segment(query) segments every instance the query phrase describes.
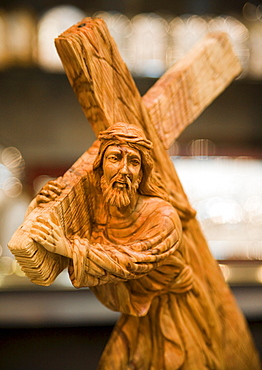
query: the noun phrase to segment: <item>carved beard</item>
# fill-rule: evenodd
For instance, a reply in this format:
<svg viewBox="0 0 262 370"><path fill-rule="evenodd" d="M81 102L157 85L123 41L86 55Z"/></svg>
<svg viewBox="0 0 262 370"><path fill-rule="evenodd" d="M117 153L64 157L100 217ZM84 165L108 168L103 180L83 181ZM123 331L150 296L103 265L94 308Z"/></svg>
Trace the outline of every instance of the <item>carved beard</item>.
<svg viewBox="0 0 262 370"><path fill-rule="evenodd" d="M135 195L139 186L141 180L140 178L132 185L131 181L128 176L118 175L112 178L109 184L105 180L104 176L101 177L101 187L104 198L106 203L112 206L119 208L127 207L131 202ZM125 186L119 187L114 186L116 182L120 182Z"/></svg>

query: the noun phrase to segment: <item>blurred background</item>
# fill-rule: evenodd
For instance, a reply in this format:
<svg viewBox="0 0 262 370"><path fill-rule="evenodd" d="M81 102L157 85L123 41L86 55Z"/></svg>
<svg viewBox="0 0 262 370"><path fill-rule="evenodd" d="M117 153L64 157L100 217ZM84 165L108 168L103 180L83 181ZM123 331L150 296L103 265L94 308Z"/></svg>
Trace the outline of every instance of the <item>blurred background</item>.
<svg viewBox="0 0 262 370"><path fill-rule="evenodd" d="M88 15L104 18L118 46L121 54L128 66L142 95L146 92L167 69L187 53L195 43L207 33L218 30L227 31L243 68L243 72L192 125L188 127L170 149L170 154L208 240L211 251L220 264L222 271L247 319L259 349L262 353L262 140L262 1L220 0L185 1L111 0L70 1L38 0L1 0L0 5L0 328L0 369L48 369L68 369L78 364L77 369L94 369L118 315L104 308L87 289L76 290L72 288L66 273L62 273L52 287L44 288L33 285L24 275L7 248L7 244L16 228L21 224L29 202L46 182L63 174L92 143L95 137L67 80L54 47L54 38L69 27Z"/></svg>

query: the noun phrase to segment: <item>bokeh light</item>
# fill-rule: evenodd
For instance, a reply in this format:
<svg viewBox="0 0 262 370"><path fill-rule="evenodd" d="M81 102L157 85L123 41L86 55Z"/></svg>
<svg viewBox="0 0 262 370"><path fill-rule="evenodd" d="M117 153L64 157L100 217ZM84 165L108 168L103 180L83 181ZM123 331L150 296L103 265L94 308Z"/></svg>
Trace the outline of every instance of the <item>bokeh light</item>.
<svg viewBox="0 0 262 370"><path fill-rule="evenodd" d="M166 51L168 44L168 24L165 19L153 13L148 14L141 14L137 15L131 19L133 31L128 44L130 49L130 53L133 57L133 60L131 64L131 70L134 75L149 77L160 77L166 69Z"/></svg>
<svg viewBox="0 0 262 370"><path fill-rule="evenodd" d="M16 177L20 177L24 170L25 164L24 160L21 153L17 148L13 147L7 147L2 150L2 154L1 156L2 162L6 167L8 169L12 172L12 174L16 176Z"/></svg>
<svg viewBox="0 0 262 370"><path fill-rule="evenodd" d="M206 159L210 157L215 155L216 151L216 149L215 145L211 140L205 139L195 139L197 140L193 140L188 144L187 149L187 154L193 157L195 157L199 159Z"/></svg>
<svg viewBox="0 0 262 370"><path fill-rule="evenodd" d="M185 14L178 17L171 14L140 13L135 15L131 18L124 14L114 11L109 12L103 11L87 14L76 6L64 4L50 8L38 18L26 9L22 9L6 12L0 11L0 68L23 63L28 66L36 64L46 71L56 73L63 72L62 64L57 54L54 44L54 39L61 33L71 26L87 16L99 17L105 20L111 34L117 43L120 53L131 71L135 76L148 77L158 77L168 68L183 57L195 44L209 32L219 31L226 32L229 36L236 54L239 58L243 68L243 72L239 78L246 76L257 79L262 79L261 55L262 51L262 6L247 2L242 9L242 13L237 16L219 15L221 16Z"/></svg>
<svg viewBox="0 0 262 370"><path fill-rule="evenodd" d="M15 275L21 277L24 275L11 253L8 249L7 244L16 228L22 223L25 212L29 202L28 196L23 194L23 187L22 180L24 176L25 162L21 153L17 147L4 147L3 144L0 148L0 223L1 227L0 240L0 285L4 283L8 277Z"/></svg>
<svg viewBox="0 0 262 370"><path fill-rule="evenodd" d="M5 193L8 197L14 198L19 196L22 192L23 187L21 182L18 178L11 176L13 177L9 177L5 182L3 186L3 189Z"/></svg>
<svg viewBox="0 0 262 370"><path fill-rule="evenodd" d="M57 36L87 15L75 6L67 5L62 5L50 9L45 13L43 15L39 21L38 26L38 37L37 60L39 66L48 71L57 72L62 72L63 68L54 45L54 40Z"/></svg>
<svg viewBox="0 0 262 370"><path fill-rule="evenodd" d="M223 264L219 264L219 266L221 270L225 280L227 283L230 280L231 276L231 271L229 267L227 265Z"/></svg>
<svg viewBox="0 0 262 370"><path fill-rule="evenodd" d="M19 196L22 193L23 187L21 180L25 166L25 163L21 153L17 148L13 147L1 147L0 152L0 160L1 158L0 167L0 192L2 191L8 197L14 198Z"/></svg>
<svg viewBox="0 0 262 370"><path fill-rule="evenodd" d="M14 273L15 269L15 262L13 258L6 256L4 256L0 258L0 273L2 276L6 276L11 275Z"/></svg>
<svg viewBox="0 0 262 370"><path fill-rule="evenodd" d="M257 271L257 281L260 283L262 283L262 267L260 267Z"/></svg>
<svg viewBox="0 0 262 370"><path fill-rule="evenodd" d="M258 160L244 159L236 159L213 157L205 157L206 161L201 161L202 157L196 156L190 159L186 158L180 159L173 157L173 161L185 191L192 205L197 210L197 217L201 224L205 235L209 243L210 248L215 258L220 259L230 259L237 258L262 260L262 165L262 161Z"/></svg>

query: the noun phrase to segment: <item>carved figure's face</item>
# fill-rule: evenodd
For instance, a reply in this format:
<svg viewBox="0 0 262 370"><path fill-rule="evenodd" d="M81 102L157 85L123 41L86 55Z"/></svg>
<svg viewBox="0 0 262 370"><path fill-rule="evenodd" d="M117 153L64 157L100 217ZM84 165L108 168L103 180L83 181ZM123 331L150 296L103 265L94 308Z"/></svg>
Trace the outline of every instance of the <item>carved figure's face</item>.
<svg viewBox="0 0 262 370"><path fill-rule="evenodd" d="M138 150L131 148L127 145L116 146L118 145L112 145L107 148L103 157L103 175L101 181L102 189L105 196L106 200L110 205L114 205L118 207L127 206L130 202L139 185L142 173L141 172L141 156Z"/></svg>
<svg viewBox="0 0 262 370"><path fill-rule="evenodd" d="M130 147L122 145L123 146L109 146L106 150L104 154L103 163L103 172L105 180L108 184L115 178L113 186L119 188L128 187L127 179L130 179L131 185L135 183L139 176L141 168L141 157L139 151Z"/></svg>

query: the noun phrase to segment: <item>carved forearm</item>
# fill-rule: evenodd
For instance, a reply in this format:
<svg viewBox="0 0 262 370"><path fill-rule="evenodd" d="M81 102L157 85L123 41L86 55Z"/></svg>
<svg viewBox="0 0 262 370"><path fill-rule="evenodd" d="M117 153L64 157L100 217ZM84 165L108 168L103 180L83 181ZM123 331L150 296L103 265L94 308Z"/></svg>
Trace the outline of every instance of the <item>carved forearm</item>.
<svg viewBox="0 0 262 370"><path fill-rule="evenodd" d="M113 245L89 244L88 239L79 238L75 238L73 242L74 255L73 262L75 271L74 276L79 282L85 280L85 286L91 286L104 284L110 282L124 281L139 278L147 274L154 268L164 262L166 258L173 254L178 247L179 241L177 230L174 229L170 234L163 239L163 235L149 239L144 241L148 247L146 251L137 250L138 244L141 246L141 243L135 243L128 245L117 246ZM85 258L83 255L85 249Z"/></svg>

